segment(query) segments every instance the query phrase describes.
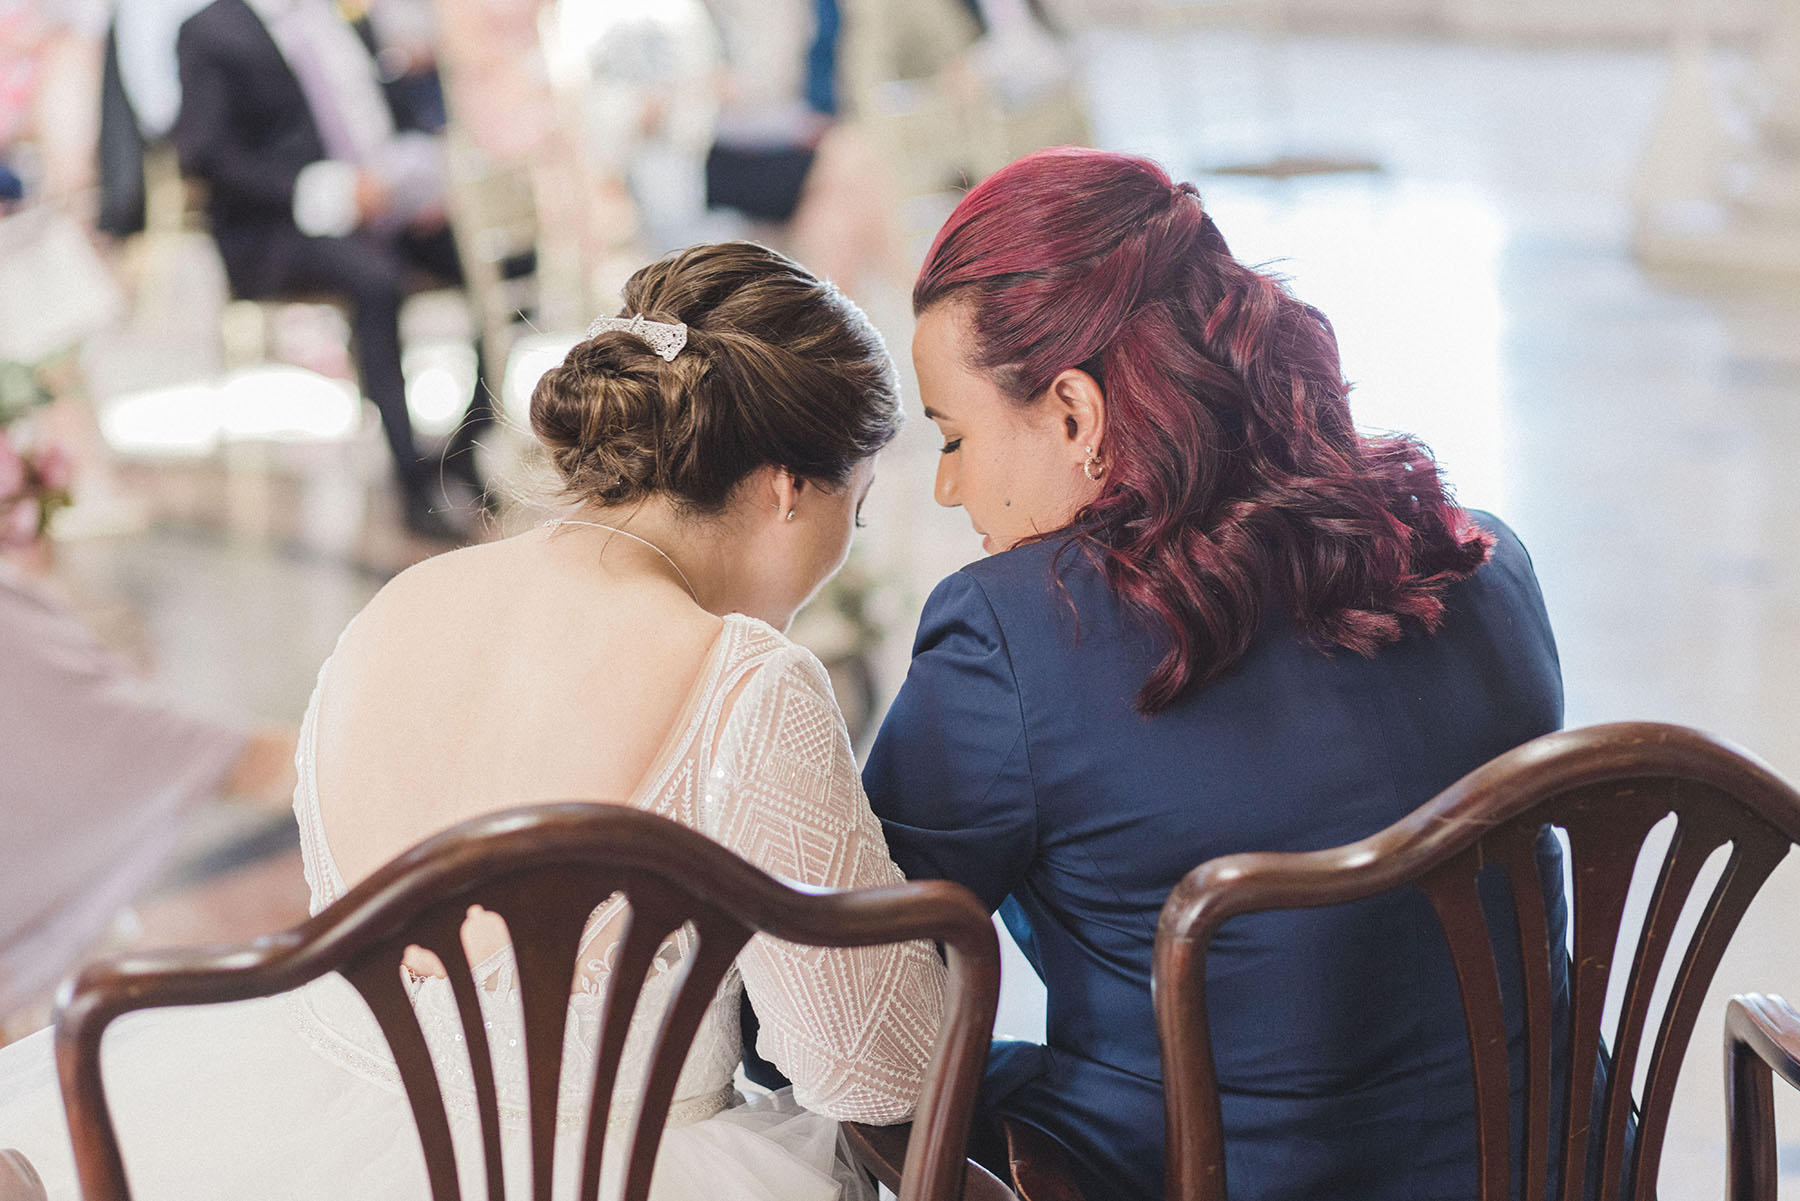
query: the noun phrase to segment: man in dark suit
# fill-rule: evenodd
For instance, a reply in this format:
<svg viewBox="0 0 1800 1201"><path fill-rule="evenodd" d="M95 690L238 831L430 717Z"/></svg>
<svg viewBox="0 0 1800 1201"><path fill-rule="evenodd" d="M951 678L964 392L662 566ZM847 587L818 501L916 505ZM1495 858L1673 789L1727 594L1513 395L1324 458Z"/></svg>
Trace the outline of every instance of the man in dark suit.
<svg viewBox="0 0 1800 1201"><path fill-rule="evenodd" d="M445 221L441 162L436 145L383 90L369 46L328 0L215 0L182 24L176 44L183 99L173 134L184 174L207 183L209 218L234 294L253 299L319 291L340 295L350 303L361 387L379 410L401 484L408 528L434 538L455 536L432 502L438 471L420 460L407 408L397 318L409 275L422 270L447 281L461 282L454 244ZM446 454L445 468L479 490L473 469L472 436L486 408L478 399Z"/></svg>

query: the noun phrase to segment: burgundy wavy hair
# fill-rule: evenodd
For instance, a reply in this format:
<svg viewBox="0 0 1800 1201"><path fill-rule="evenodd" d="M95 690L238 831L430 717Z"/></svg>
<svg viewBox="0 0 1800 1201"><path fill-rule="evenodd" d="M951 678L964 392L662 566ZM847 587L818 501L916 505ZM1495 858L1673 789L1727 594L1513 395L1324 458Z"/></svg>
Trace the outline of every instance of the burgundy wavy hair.
<svg viewBox="0 0 1800 1201"><path fill-rule="evenodd" d="M1285 606L1305 638L1322 652L1340 646L1366 656L1401 637L1408 620L1430 631L1443 622L1445 588L1485 562L1493 539L1454 504L1430 452L1410 436L1363 437L1353 427L1334 331L1322 313L1292 297L1280 280L1237 262L1189 183L1177 185L1153 162L1133 156L1066 147L1040 152L1007 166L968 193L937 236L914 289L915 315L951 301L965 308L975 361L1016 404L1037 404L1059 372L1078 367L1099 381L1107 401L1102 491L1063 532L1098 561L1112 590L1162 637L1166 650L1136 699L1140 711L1153 714L1230 669L1243 656L1269 605Z"/></svg>

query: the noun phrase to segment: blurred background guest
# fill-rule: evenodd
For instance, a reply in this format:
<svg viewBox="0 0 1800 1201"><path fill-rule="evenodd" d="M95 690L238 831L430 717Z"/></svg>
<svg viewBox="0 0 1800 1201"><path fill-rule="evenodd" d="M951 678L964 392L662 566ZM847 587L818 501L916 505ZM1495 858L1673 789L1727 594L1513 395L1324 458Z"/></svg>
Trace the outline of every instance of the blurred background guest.
<svg viewBox="0 0 1800 1201"><path fill-rule="evenodd" d="M405 522L415 533L448 539L459 537L436 505L432 475L415 442L401 361L399 313L411 270L422 270L441 280L460 280L455 244L448 229L441 149L383 88L370 46L327 0L216 0L182 24L177 43L182 95L173 135L184 172L208 185L207 213L234 291L245 298L276 297L322 290L350 302L361 386L379 410L403 495ZM466 422L443 463L480 489L466 442L477 422Z"/></svg>
<svg viewBox="0 0 1800 1201"><path fill-rule="evenodd" d="M763 238L780 242L824 276L855 292L866 272L900 279L905 267L897 258L895 198L884 168L860 130L838 120L841 111L839 67L842 16L837 0L706 0L721 37L724 59L714 137L704 165L708 207L733 210L755 221Z"/></svg>
<svg viewBox="0 0 1800 1201"><path fill-rule="evenodd" d="M92 184L94 166L87 150L96 111L90 100L99 82L100 42L105 20L105 0L0 0L0 204L23 200L28 189L44 200L67 204Z"/></svg>
<svg viewBox="0 0 1800 1201"><path fill-rule="evenodd" d="M40 998L98 940L121 911L163 869L200 805L228 794L283 805L293 786L294 728L248 729L188 711L145 683L118 655L106 649L55 589L28 570L49 516L68 499L69 465L53 445L22 456L0 429L0 797L5 797L5 872L0 877L0 1042L7 1015Z"/></svg>

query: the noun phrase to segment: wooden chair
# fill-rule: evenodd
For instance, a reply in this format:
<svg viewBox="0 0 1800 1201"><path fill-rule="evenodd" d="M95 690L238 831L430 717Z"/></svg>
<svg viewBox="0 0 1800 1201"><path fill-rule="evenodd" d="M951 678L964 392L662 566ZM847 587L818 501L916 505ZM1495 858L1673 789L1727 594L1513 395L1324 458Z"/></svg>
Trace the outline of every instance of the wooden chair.
<svg viewBox="0 0 1800 1201"><path fill-rule="evenodd" d="M86 1201L127 1201L129 1188L101 1077L101 1037L112 1019L138 1009L244 1000L289 991L335 969L358 988L388 1039L419 1129L433 1201L462 1198L441 1091L400 967L411 944L436 953L449 976L463 1023L479 1116L490 1201L504 1198L496 1088L488 1044L461 932L470 907L478 904L506 920L517 965L526 1040L533 1197L548 1198L566 1017L579 937L590 913L617 891L630 898L630 917L608 985L586 1134L581 1196L593 1198L630 1016L663 938L690 922L699 937L658 1031L627 1162L624 1201L644 1201L677 1078L702 1017L742 946L757 932L811 946L846 947L935 938L945 947L950 973L946 1014L935 1046L906 1159L902 1201L954 1198L961 1186L968 1125L985 1059L998 991L998 946L989 917L973 896L957 884L935 881L848 892L805 891L784 885L693 830L654 815L620 806L566 803L509 810L462 823L404 853L305 924L240 947L123 957L90 965L66 986L57 1017L56 1054L79 1176Z"/></svg>
<svg viewBox="0 0 1800 1201"><path fill-rule="evenodd" d="M1165 1089L1167 1196L1192 1201L1223 1201L1227 1194L1219 1093L1207 1021L1204 968L1208 943L1227 919L1248 912L1342 904L1410 883L1426 892L1444 928L1463 996L1477 1105L1480 1199L1497 1201L1510 1195L1509 1074L1505 1016L1475 875L1487 864L1500 865L1510 879L1522 946L1541 949L1524 957L1526 1055L1523 1197L1542 1198L1551 1139L1563 1148L1563 1201L1594 1195L1616 1199L1628 1180L1634 1201L1655 1198L1660 1154L1679 1066L1709 982L1733 931L1762 883L1800 835L1800 796L1757 762L1694 731L1655 723L1621 723L1547 735L1494 759L1391 827L1344 847L1308 853L1230 855L1202 864L1179 883L1161 912L1153 974ZM1565 1129L1547 1130L1551 1102L1550 975L1545 916L1532 845L1544 823L1562 827L1569 839L1574 880L1569 1099ZM1671 812L1678 823L1656 878L1628 972L1600 1125L1589 1128L1604 1001L1627 894L1646 834ZM1703 903L1691 942L1672 947L1677 923L1709 855L1730 843L1729 858ZM1779 1038L1760 1045L1751 1006L1734 1010L1734 1034L1793 1072L1796 1025L1788 1017ZM1634 1152L1626 1151L1634 1073L1647 1052L1648 1066ZM1650 1027L1647 1013L1667 959L1672 983L1659 1026ZM1591 1138L1600 1139L1598 1194L1583 1192ZM1772 1187L1772 1149L1760 1153Z"/></svg>
<svg viewBox="0 0 1800 1201"><path fill-rule="evenodd" d="M1779 1174L1773 1108L1772 1072L1777 1073L1790 1085L1800 1090L1800 1015L1781 997L1751 994L1730 999L1725 1020L1725 1072L1728 1118L1727 1198L1731 1201L1776 1201Z"/></svg>
<svg viewBox="0 0 1800 1201"><path fill-rule="evenodd" d="M1076 1201L1086 1201L1075 1182L1074 1165L1066 1150L1047 1135L1026 1124L1003 1118L1001 1123L1008 1154L1009 1187L975 1161L968 1162L962 1201ZM909 1124L875 1127L854 1123L843 1123L844 1134L856 1161L882 1184L899 1194L911 1128Z"/></svg>

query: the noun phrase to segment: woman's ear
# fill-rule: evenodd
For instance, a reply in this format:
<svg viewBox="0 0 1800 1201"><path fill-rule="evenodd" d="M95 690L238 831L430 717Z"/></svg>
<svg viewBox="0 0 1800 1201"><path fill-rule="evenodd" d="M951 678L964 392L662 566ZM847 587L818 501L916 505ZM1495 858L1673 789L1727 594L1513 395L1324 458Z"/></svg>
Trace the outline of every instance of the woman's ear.
<svg viewBox="0 0 1800 1201"><path fill-rule="evenodd" d="M1079 456L1085 458L1090 448L1096 454L1101 454L1106 422L1106 398L1100 384L1088 373L1079 369L1067 369L1053 379L1048 390L1064 439Z"/></svg>
<svg viewBox="0 0 1800 1201"><path fill-rule="evenodd" d="M805 480L772 464L760 469L765 475L762 491L778 520L792 520L806 488Z"/></svg>

